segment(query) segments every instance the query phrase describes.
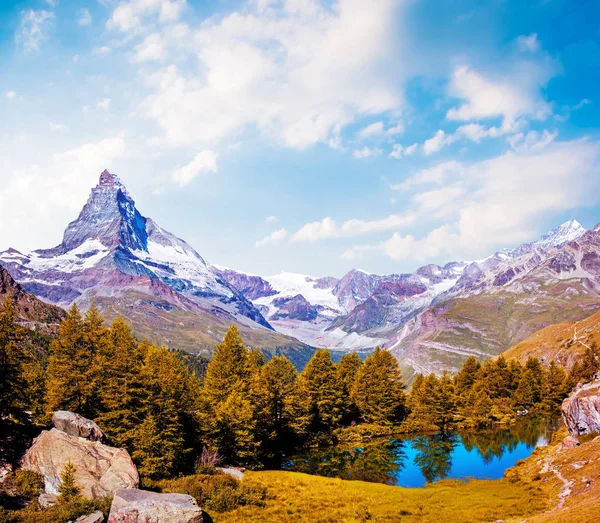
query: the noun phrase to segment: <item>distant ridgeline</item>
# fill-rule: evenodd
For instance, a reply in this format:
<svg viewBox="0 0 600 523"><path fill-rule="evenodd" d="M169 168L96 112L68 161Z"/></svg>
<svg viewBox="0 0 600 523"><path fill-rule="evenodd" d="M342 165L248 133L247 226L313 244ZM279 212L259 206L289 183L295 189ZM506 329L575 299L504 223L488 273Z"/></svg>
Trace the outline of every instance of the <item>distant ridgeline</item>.
<svg viewBox="0 0 600 523"><path fill-rule="evenodd" d="M568 372L560 365L530 357L523 363L501 357L481 363L471 356L456 375L418 375L407 395L397 359L387 350L377 349L363 361L354 353L345 354L336 365L325 348L316 352L301 373L285 356L276 356L266 361L262 351L247 349L235 324L231 326L206 369L203 362L135 339L125 321L117 319L108 328L94 305L83 316L75 305L69 309L46 354L28 350L25 327L19 324L13 300L5 300L0 313L0 418L3 424L28 421L27 410L35 422L46 423L54 410L70 410L96 421L114 446L128 449L144 478L156 479L192 472L204 446L217 451L227 463L259 468L286 454L304 447L378 435L429 430L449 430L458 426L481 427L512 422L519 412L554 412L573 385L590 377L600 368L599 350L592 343Z"/></svg>
<svg viewBox="0 0 600 523"><path fill-rule="evenodd" d="M150 340L153 344L209 357L234 322L246 342L270 355L285 355L301 371L319 346L326 346L338 353L374 349L377 345L390 349L400 362L405 380L412 381L417 372L458 372L469 354L481 360L496 356L546 326L562 322L579 321L600 309L600 226L588 231L574 219L562 224L535 241L499 251L474 262L454 261L444 265L428 264L410 273L379 275L355 269L340 277L315 277L287 272L265 277L208 263L191 245L140 213L131 194L118 176L106 170L101 173L78 217L66 227L60 245L24 253L11 248L0 253L0 263L23 289L47 303L67 308L74 303L86 310L93 301L109 322L119 317L127 320L136 338Z"/></svg>

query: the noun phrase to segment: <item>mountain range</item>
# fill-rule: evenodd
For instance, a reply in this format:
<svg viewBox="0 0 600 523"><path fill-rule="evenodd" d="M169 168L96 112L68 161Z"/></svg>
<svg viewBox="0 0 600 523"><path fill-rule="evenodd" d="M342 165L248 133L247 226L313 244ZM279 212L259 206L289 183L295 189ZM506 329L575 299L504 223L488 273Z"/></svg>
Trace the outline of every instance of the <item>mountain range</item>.
<svg viewBox="0 0 600 523"><path fill-rule="evenodd" d="M408 378L414 373L457 369L469 354L483 358L496 355L548 324L579 320L600 309L600 226L589 232L576 221L565 223L532 243L502 250L480 261L421 266L414 273L378 275L354 269L340 278L284 273L266 278L206 262L189 244L161 228L151 219L141 215L126 188L117 176L105 170L77 219L67 226L60 246L23 253L12 248L0 253L0 263L23 288L49 304L67 307L74 302L86 309L93 300L109 320L120 315L128 319L137 336L191 352L208 354L234 321L248 344L274 354L284 353L301 368L317 346L326 346L337 351L369 350L378 344L389 348L398 358Z"/></svg>

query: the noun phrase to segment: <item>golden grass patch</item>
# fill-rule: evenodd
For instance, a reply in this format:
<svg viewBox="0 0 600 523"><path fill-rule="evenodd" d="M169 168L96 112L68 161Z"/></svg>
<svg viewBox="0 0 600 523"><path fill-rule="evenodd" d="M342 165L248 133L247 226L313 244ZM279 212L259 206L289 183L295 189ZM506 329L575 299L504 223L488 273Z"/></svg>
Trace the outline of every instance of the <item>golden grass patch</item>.
<svg viewBox="0 0 600 523"><path fill-rule="evenodd" d="M414 522L458 523L495 521L499 519L521 518L548 509L548 502L544 490L534 485L514 484L505 479L494 481L474 481L466 482L450 480L436 483L420 489L411 489L380 484L321 477L292 472L273 471L249 472L243 481L261 485L269 489L265 507L242 507L229 513L212 515L215 523L241 522L271 522L306 521L326 523L379 521L384 522Z"/></svg>

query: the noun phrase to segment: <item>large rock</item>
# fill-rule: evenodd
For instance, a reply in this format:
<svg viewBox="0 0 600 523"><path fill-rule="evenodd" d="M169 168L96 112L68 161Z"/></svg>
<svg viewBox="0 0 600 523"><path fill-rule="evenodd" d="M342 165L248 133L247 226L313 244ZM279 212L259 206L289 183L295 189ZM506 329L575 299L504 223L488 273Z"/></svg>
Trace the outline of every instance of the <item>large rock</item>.
<svg viewBox="0 0 600 523"><path fill-rule="evenodd" d="M67 411L56 411L52 417L52 423L56 429L72 436L82 437L94 441L104 441L104 434L95 422L75 413Z"/></svg>
<svg viewBox="0 0 600 523"><path fill-rule="evenodd" d="M194 498L188 495L171 493L158 493L134 489L120 489L115 491L108 520L108 523L202 523L203 519L202 510L197 504Z"/></svg>
<svg viewBox="0 0 600 523"><path fill-rule="evenodd" d="M564 422L571 434L576 435L586 434L595 432L600 434L600 380L596 380L576 389L572 394L563 401L561 409Z"/></svg>
<svg viewBox="0 0 600 523"><path fill-rule="evenodd" d="M97 441L90 441L79 437L71 436L54 428L49 431L43 431L35 440L24 456L21 463L22 468L36 471L44 476L46 493L58 494L58 487L60 483L60 475L69 459L76 468L75 479L77 484L81 489L81 494L88 498L96 498L103 497L121 488L136 488L139 484L139 478L137 470L126 450L110 447Z"/></svg>

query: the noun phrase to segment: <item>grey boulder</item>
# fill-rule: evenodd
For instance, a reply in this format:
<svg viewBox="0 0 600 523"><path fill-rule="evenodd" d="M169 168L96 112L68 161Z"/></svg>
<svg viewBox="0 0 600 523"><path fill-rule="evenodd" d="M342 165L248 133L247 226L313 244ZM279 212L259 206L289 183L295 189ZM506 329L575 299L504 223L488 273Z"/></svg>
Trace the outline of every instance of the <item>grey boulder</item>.
<svg viewBox="0 0 600 523"><path fill-rule="evenodd" d="M52 422L55 428L60 431L72 436L80 437L94 441L104 441L104 434L95 422L75 413L68 411L55 411L52 417Z"/></svg>
<svg viewBox="0 0 600 523"><path fill-rule="evenodd" d="M115 491L108 520L108 523L203 523L202 511L193 497L184 494L166 493L158 493L135 489L119 489Z"/></svg>

